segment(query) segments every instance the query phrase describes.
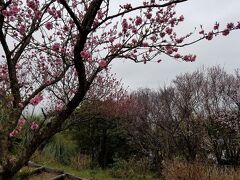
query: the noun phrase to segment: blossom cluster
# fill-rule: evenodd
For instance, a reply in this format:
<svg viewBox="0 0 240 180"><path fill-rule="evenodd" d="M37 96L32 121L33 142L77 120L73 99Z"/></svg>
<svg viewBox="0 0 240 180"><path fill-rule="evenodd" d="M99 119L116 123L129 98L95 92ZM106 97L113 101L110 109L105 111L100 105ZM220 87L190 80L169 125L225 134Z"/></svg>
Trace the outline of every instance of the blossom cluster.
<svg viewBox="0 0 240 180"><path fill-rule="evenodd" d="M36 96L30 100L30 104L34 106L38 105L43 99L43 96L42 95L38 95Z"/></svg>
<svg viewBox="0 0 240 180"><path fill-rule="evenodd" d="M90 52L88 51L81 51L80 54L82 58L86 60L91 64L92 62L92 56ZM107 61L103 59L100 59L102 60L98 60L100 61L98 62L100 67L102 68L106 68L107 66Z"/></svg>
<svg viewBox="0 0 240 180"><path fill-rule="evenodd" d="M202 25L201 27L201 31L199 31L199 34L203 35L207 40L212 40L214 36L215 34L215 36L219 34L223 34L221 35L225 36L229 35L232 30L240 29L240 22L238 22L234 24L233 22L227 23L226 27L222 30L218 29L220 28L220 25L217 21L213 27L213 30L209 32L205 32L202 28Z"/></svg>
<svg viewBox="0 0 240 180"><path fill-rule="evenodd" d="M22 130L27 121L25 120L27 119L21 118L18 120L17 126L13 131L9 133L9 137L16 137L16 135L20 133ZM32 121L30 125L30 129L32 130L36 130L40 127L39 126L35 121Z"/></svg>

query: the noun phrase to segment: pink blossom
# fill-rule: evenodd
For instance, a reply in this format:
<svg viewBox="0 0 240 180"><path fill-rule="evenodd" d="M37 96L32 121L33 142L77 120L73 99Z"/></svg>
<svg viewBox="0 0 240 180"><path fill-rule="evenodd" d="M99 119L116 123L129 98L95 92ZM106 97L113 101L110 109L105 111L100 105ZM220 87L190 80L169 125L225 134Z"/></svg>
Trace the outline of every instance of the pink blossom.
<svg viewBox="0 0 240 180"><path fill-rule="evenodd" d="M178 38L180 39L176 39L176 43L182 43L184 39L185 38Z"/></svg>
<svg viewBox="0 0 240 180"><path fill-rule="evenodd" d="M35 130L39 128L39 126L34 120L31 124L30 128L33 130Z"/></svg>
<svg viewBox="0 0 240 180"><path fill-rule="evenodd" d="M18 29L18 30L20 33L21 34L25 34L26 30L26 26L22 24L21 24Z"/></svg>
<svg viewBox="0 0 240 180"><path fill-rule="evenodd" d="M222 33L223 36L227 36L230 32L230 30L229 29L225 29Z"/></svg>
<svg viewBox="0 0 240 180"><path fill-rule="evenodd" d="M21 126L23 126L26 122L27 121L23 118L20 118L18 121L18 125Z"/></svg>
<svg viewBox="0 0 240 180"><path fill-rule="evenodd" d="M179 18L180 23L182 21L184 21L184 16L182 14Z"/></svg>
<svg viewBox="0 0 240 180"><path fill-rule="evenodd" d="M133 37L132 42L133 44L137 44L138 40L134 38Z"/></svg>
<svg viewBox="0 0 240 180"><path fill-rule="evenodd" d="M216 22L214 26L214 30L218 30L219 28L219 23Z"/></svg>
<svg viewBox="0 0 240 180"><path fill-rule="evenodd" d="M236 24L236 29L240 29L240 22L238 22L237 26Z"/></svg>
<svg viewBox="0 0 240 180"><path fill-rule="evenodd" d="M169 35L171 35L173 30L171 28L167 27L166 29L166 33Z"/></svg>
<svg viewBox="0 0 240 180"><path fill-rule="evenodd" d="M39 95L36 96L30 100L30 103L34 106L35 106L40 103L43 99L43 96Z"/></svg>
<svg viewBox="0 0 240 180"><path fill-rule="evenodd" d="M70 31L69 30L69 28L66 24L63 28L64 32Z"/></svg>
<svg viewBox="0 0 240 180"><path fill-rule="evenodd" d="M172 48L174 52L178 52L178 48Z"/></svg>
<svg viewBox="0 0 240 180"><path fill-rule="evenodd" d="M196 55L185 55L183 58L183 60L188 62L192 62L196 60Z"/></svg>
<svg viewBox="0 0 240 180"><path fill-rule="evenodd" d="M48 8L48 10L47 10L50 15L51 15L56 19L60 17L61 17L61 12L56 10L56 8L54 7L52 8Z"/></svg>
<svg viewBox="0 0 240 180"><path fill-rule="evenodd" d="M92 61L92 57L91 57L86 60L89 62L87 63L92 64L93 60Z"/></svg>
<svg viewBox="0 0 240 180"><path fill-rule="evenodd" d="M106 68L107 66L107 61L103 59L99 61L99 66L102 68Z"/></svg>
<svg viewBox="0 0 240 180"><path fill-rule="evenodd" d="M232 23L228 23L227 25L227 29L230 30L234 28L234 24Z"/></svg>
<svg viewBox="0 0 240 180"><path fill-rule="evenodd" d="M16 16L17 14L20 10L17 5L14 5L10 7L10 9L11 15Z"/></svg>
<svg viewBox="0 0 240 180"><path fill-rule="evenodd" d="M135 25L137 26L142 24L142 18L138 16L137 17L135 21Z"/></svg>
<svg viewBox="0 0 240 180"><path fill-rule="evenodd" d="M6 10L2 10L2 12L1 12L3 16L9 16L11 14Z"/></svg>
<svg viewBox="0 0 240 180"><path fill-rule="evenodd" d="M177 59L181 58L181 55L179 54L175 54L174 57L175 58Z"/></svg>
<svg viewBox="0 0 240 180"><path fill-rule="evenodd" d="M153 14L149 12L145 14L147 18L147 19L151 19L152 15Z"/></svg>
<svg viewBox="0 0 240 180"><path fill-rule="evenodd" d="M58 10L57 13L57 17L60 18L62 17L62 14L60 10Z"/></svg>
<svg viewBox="0 0 240 180"><path fill-rule="evenodd" d="M34 10L35 10L37 6L36 7L36 3L32 0L33 1L28 1L27 4L28 7Z"/></svg>
<svg viewBox="0 0 240 180"><path fill-rule="evenodd" d="M213 32L209 32L207 36L206 37L207 40L212 40L213 38Z"/></svg>
<svg viewBox="0 0 240 180"><path fill-rule="evenodd" d="M160 35L161 39L162 38L167 34L165 32L161 32Z"/></svg>
<svg viewBox="0 0 240 180"><path fill-rule="evenodd" d="M137 30L138 29L134 28L132 29L132 33L137 34Z"/></svg>
<svg viewBox="0 0 240 180"><path fill-rule="evenodd" d="M128 28L128 23L126 19L123 19L122 24L123 32L126 32Z"/></svg>
<svg viewBox="0 0 240 180"><path fill-rule="evenodd" d="M126 4L122 6L124 7L123 8L127 10L133 9L132 8L131 4Z"/></svg>
<svg viewBox="0 0 240 180"><path fill-rule="evenodd" d="M155 4L155 0L151 0L151 4Z"/></svg>
<svg viewBox="0 0 240 180"><path fill-rule="evenodd" d="M60 47L60 43L54 43L52 46L52 50L55 51L59 51Z"/></svg>
<svg viewBox="0 0 240 180"><path fill-rule="evenodd" d="M53 23L51 22L47 22L45 25L45 27L49 30L51 30L53 27Z"/></svg>
<svg viewBox="0 0 240 180"><path fill-rule="evenodd" d="M157 40L157 39L156 35L154 35L149 38L154 42L158 41Z"/></svg>
<svg viewBox="0 0 240 180"><path fill-rule="evenodd" d="M142 45L142 47L148 47L149 44L147 42L143 42Z"/></svg>
<svg viewBox="0 0 240 180"><path fill-rule="evenodd" d="M21 103L19 103L19 107L22 108L23 108L23 104Z"/></svg>
<svg viewBox="0 0 240 180"><path fill-rule="evenodd" d="M91 58L91 53L88 51L81 51L80 54L83 59L87 59Z"/></svg>
<svg viewBox="0 0 240 180"><path fill-rule="evenodd" d="M16 130L14 129L9 135L10 137L14 137L18 134L18 130Z"/></svg>
<svg viewBox="0 0 240 180"><path fill-rule="evenodd" d="M200 34L204 34L204 30L202 30L198 33Z"/></svg>
<svg viewBox="0 0 240 180"><path fill-rule="evenodd" d="M165 47L166 53L170 55L176 50L170 45L169 45Z"/></svg>
<svg viewBox="0 0 240 180"><path fill-rule="evenodd" d="M115 39L114 37L110 37L109 40L110 43L113 43Z"/></svg>
<svg viewBox="0 0 240 180"><path fill-rule="evenodd" d="M172 49L168 49L166 53L169 55L170 55L174 52L173 51Z"/></svg>
<svg viewBox="0 0 240 180"><path fill-rule="evenodd" d="M57 101L55 105L55 111L60 112L63 108L64 105L63 104L61 101Z"/></svg>
<svg viewBox="0 0 240 180"><path fill-rule="evenodd" d="M97 14L97 18L101 20L102 18L103 20L104 14L100 9Z"/></svg>
<svg viewBox="0 0 240 180"><path fill-rule="evenodd" d="M171 24L171 28L172 26L173 28L176 21L176 18L172 18L173 19L170 19L169 23Z"/></svg>

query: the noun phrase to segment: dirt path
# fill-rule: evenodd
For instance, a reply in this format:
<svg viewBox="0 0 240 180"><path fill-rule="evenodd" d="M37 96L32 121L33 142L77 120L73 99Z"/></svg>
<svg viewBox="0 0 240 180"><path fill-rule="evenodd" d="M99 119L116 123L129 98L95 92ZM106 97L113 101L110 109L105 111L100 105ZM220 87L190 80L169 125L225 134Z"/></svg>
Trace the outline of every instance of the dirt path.
<svg viewBox="0 0 240 180"><path fill-rule="evenodd" d="M43 166L40 165L32 162L29 162L27 167L25 167L30 173L28 180L85 180L87 179L80 178L64 172L64 171L59 170Z"/></svg>

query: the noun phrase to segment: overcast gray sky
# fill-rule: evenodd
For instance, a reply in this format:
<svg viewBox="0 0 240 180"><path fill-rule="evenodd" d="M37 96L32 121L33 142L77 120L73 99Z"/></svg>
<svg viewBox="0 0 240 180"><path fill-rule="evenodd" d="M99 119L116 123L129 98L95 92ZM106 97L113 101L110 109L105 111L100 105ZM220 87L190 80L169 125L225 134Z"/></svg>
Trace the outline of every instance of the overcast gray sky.
<svg viewBox="0 0 240 180"><path fill-rule="evenodd" d="M225 37L219 36L210 41L204 40L191 46L185 48L180 52L192 53L197 55L197 60L194 62L180 62L169 58L165 59L159 64L150 62L146 64L142 64L140 63L136 64L126 60L122 61L118 60L112 64L112 72L117 73L117 77L122 79L125 87L129 87L128 90L133 90L141 87L144 88L158 88L168 84L180 73L191 72L203 66L207 67L215 65L221 65L229 72L233 72L235 68L240 68L240 30L231 33L229 36ZM240 21L240 0L230 0L226 1L222 0L189 0L186 2L179 4L176 10L179 15L183 14L185 16L185 20L180 27L180 31L186 33L192 31L201 24L207 29L211 29L216 21L220 22L220 27L224 27L229 22L235 22ZM136 2L135 0L129 1L127 2ZM198 37L198 33L196 33L196 38Z"/></svg>

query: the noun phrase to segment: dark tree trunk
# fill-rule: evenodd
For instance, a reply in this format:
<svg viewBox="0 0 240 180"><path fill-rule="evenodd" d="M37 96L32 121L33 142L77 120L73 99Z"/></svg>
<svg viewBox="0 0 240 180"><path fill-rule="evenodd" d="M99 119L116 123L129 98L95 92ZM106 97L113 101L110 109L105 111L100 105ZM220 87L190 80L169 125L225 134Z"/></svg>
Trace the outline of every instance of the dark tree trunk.
<svg viewBox="0 0 240 180"><path fill-rule="evenodd" d="M0 173L0 180L11 180L13 177L15 173L8 171L4 171Z"/></svg>
<svg viewBox="0 0 240 180"><path fill-rule="evenodd" d="M107 162L108 161L107 158L107 130L105 129L103 129L101 141L101 147L99 156L98 160L100 165L102 168L106 168Z"/></svg>

